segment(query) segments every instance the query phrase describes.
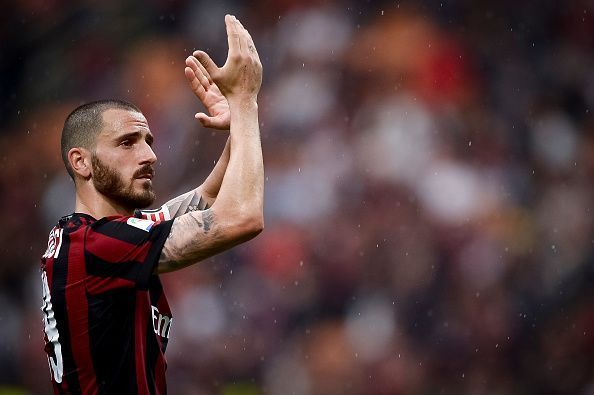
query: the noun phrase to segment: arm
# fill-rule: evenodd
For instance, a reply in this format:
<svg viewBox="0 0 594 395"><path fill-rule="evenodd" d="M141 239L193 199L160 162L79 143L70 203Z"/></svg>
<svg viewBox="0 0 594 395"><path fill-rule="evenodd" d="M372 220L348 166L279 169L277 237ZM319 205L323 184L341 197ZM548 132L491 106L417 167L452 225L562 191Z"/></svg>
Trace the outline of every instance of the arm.
<svg viewBox="0 0 594 395"><path fill-rule="evenodd" d="M209 175L200 187L201 193L207 204L209 208L214 202L219 192L228 164L230 156L230 138L229 138L219 159Z"/></svg>
<svg viewBox="0 0 594 395"><path fill-rule="evenodd" d="M230 130L230 114L228 101L213 81L208 72L198 61L194 56L189 56L186 60L186 66L184 71L190 87L193 92L203 104L210 116L202 112L196 113L195 118L199 120L204 127L225 130ZM230 156L230 139L228 139L221 155L208 177L199 187L172 199L167 202L159 210L144 210L140 213L149 218L150 213L161 212L167 213L165 219L175 218L191 211L204 210L213 204L218 194Z"/></svg>
<svg viewBox="0 0 594 395"><path fill-rule="evenodd" d="M257 95L261 86L262 72L261 64L250 35L236 18L226 15L225 20L228 34L229 52L227 61L222 68L218 68L206 53L197 50L195 56L208 72L229 103L231 122L229 143L230 147L229 161L216 199L210 208L203 211L192 211L175 218L171 232L163 248L157 268L157 272L165 272L179 269L223 251L254 237L263 229L263 163L258 120Z"/></svg>
<svg viewBox="0 0 594 395"><path fill-rule="evenodd" d="M229 161L230 151L230 139L228 139L224 149L219 159L210 174L202 184L196 188L188 192L174 198L164 204L167 208L169 214L169 218L176 218L191 211L204 210L212 206L219 192L226 169ZM150 213L150 210L144 211L140 213ZM161 209L156 211L163 211Z"/></svg>

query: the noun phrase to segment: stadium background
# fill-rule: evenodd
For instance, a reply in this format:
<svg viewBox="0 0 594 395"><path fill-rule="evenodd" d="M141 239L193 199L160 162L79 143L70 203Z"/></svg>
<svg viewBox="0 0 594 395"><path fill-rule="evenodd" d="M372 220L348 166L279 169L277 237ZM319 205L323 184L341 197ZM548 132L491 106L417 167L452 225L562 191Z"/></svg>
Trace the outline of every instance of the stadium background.
<svg viewBox="0 0 594 395"><path fill-rule="evenodd" d="M39 263L52 223L73 209L72 187L58 155L59 136L65 115L81 102L110 97L126 98L144 110L156 139L158 162L156 186L161 201L195 187L206 175L223 146L225 134L199 128L192 115L201 108L184 81L184 59L195 48L205 49L222 65L227 49L223 19L225 12L237 15L253 35L264 66L264 82L259 102L266 169L266 229L260 237L244 246L178 273L162 276L175 317L168 355L168 381L171 394L285 394L308 395L359 394L594 394L594 249L592 200L594 168L594 2L590 1L317 1L312 0L79 2L27 0L4 3L0 19L1 69L0 210L0 394L49 394L49 370L42 350Z"/></svg>

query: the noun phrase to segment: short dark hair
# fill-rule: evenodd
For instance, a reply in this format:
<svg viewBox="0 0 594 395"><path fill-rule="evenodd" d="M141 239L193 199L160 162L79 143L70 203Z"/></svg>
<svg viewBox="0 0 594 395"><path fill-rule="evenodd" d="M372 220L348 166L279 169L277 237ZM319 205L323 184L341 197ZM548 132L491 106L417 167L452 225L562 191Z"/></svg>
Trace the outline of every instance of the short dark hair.
<svg viewBox="0 0 594 395"><path fill-rule="evenodd" d="M125 101L116 99L103 100L95 101L81 105L72 111L66 118L62 132L61 139L61 153L64 164L69 175L74 180L74 173L68 159L68 153L72 148L79 147L85 148L91 150L95 147L96 138L103 126L103 120L102 115L106 110L113 109L121 109L142 113L135 105Z"/></svg>

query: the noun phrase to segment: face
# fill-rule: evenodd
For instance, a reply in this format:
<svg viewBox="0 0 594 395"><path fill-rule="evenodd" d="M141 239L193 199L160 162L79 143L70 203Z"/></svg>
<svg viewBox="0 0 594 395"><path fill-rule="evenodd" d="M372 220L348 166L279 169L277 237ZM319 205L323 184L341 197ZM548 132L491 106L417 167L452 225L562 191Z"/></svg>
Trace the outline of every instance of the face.
<svg viewBox="0 0 594 395"><path fill-rule="evenodd" d="M111 109L103 112L103 128L97 138L95 151L92 155L92 180L96 190L120 205L129 209L144 208L152 204L155 199L155 195L152 184L154 173L153 165L156 161L156 157L152 149L153 136L150 132L146 119L142 114L132 111L117 109Z"/></svg>

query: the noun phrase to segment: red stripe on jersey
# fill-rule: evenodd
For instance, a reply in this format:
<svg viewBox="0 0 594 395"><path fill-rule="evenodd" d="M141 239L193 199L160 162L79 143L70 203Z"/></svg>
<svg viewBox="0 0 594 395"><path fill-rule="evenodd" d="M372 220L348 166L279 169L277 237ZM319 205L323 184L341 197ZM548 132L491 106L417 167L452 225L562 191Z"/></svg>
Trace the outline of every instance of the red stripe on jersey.
<svg viewBox="0 0 594 395"><path fill-rule="evenodd" d="M134 281L116 277L109 277L105 278L103 277L89 276L87 279L87 291L92 295L100 294L108 291L113 290L125 288L134 288L136 284Z"/></svg>
<svg viewBox="0 0 594 395"><path fill-rule="evenodd" d="M165 219L164 213L163 212L159 212L159 219L160 221L164 221Z"/></svg>
<svg viewBox="0 0 594 395"><path fill-rule="evenodd" d="M136 294L136 298L134 328L134 339L135 361L136 378L138 395L149 395L148 388L148 384L145 366L145 354L146 334L148 322L147 320L148 316L142 312L151 311L151 307L147 297L146 292L138 291Z"/></svg>
<svg viewBox="0 0 594 395"><path fill-rule="evenodd" d="M88 317L88 306L85 282L86 273L84 251L84 231L77 231L70 234L71 244L69 249L68 262L71 263L68 268L67 281L68 285L65 290L66 302L68 313L68 322L73 356L78 372L78 377L81 389L84 394L98 394L98 388L90 348Z"/></svg>
<svg viewBox="0 0 594 395"><path fill-rule="evenodd" d="M132 261L143 262L150 249L150 245L137 246L133 244L96 232L91 229L88 229L86 247L88 252L97 257L105 261L113 263L118 262L125 262Z"/></svg>

